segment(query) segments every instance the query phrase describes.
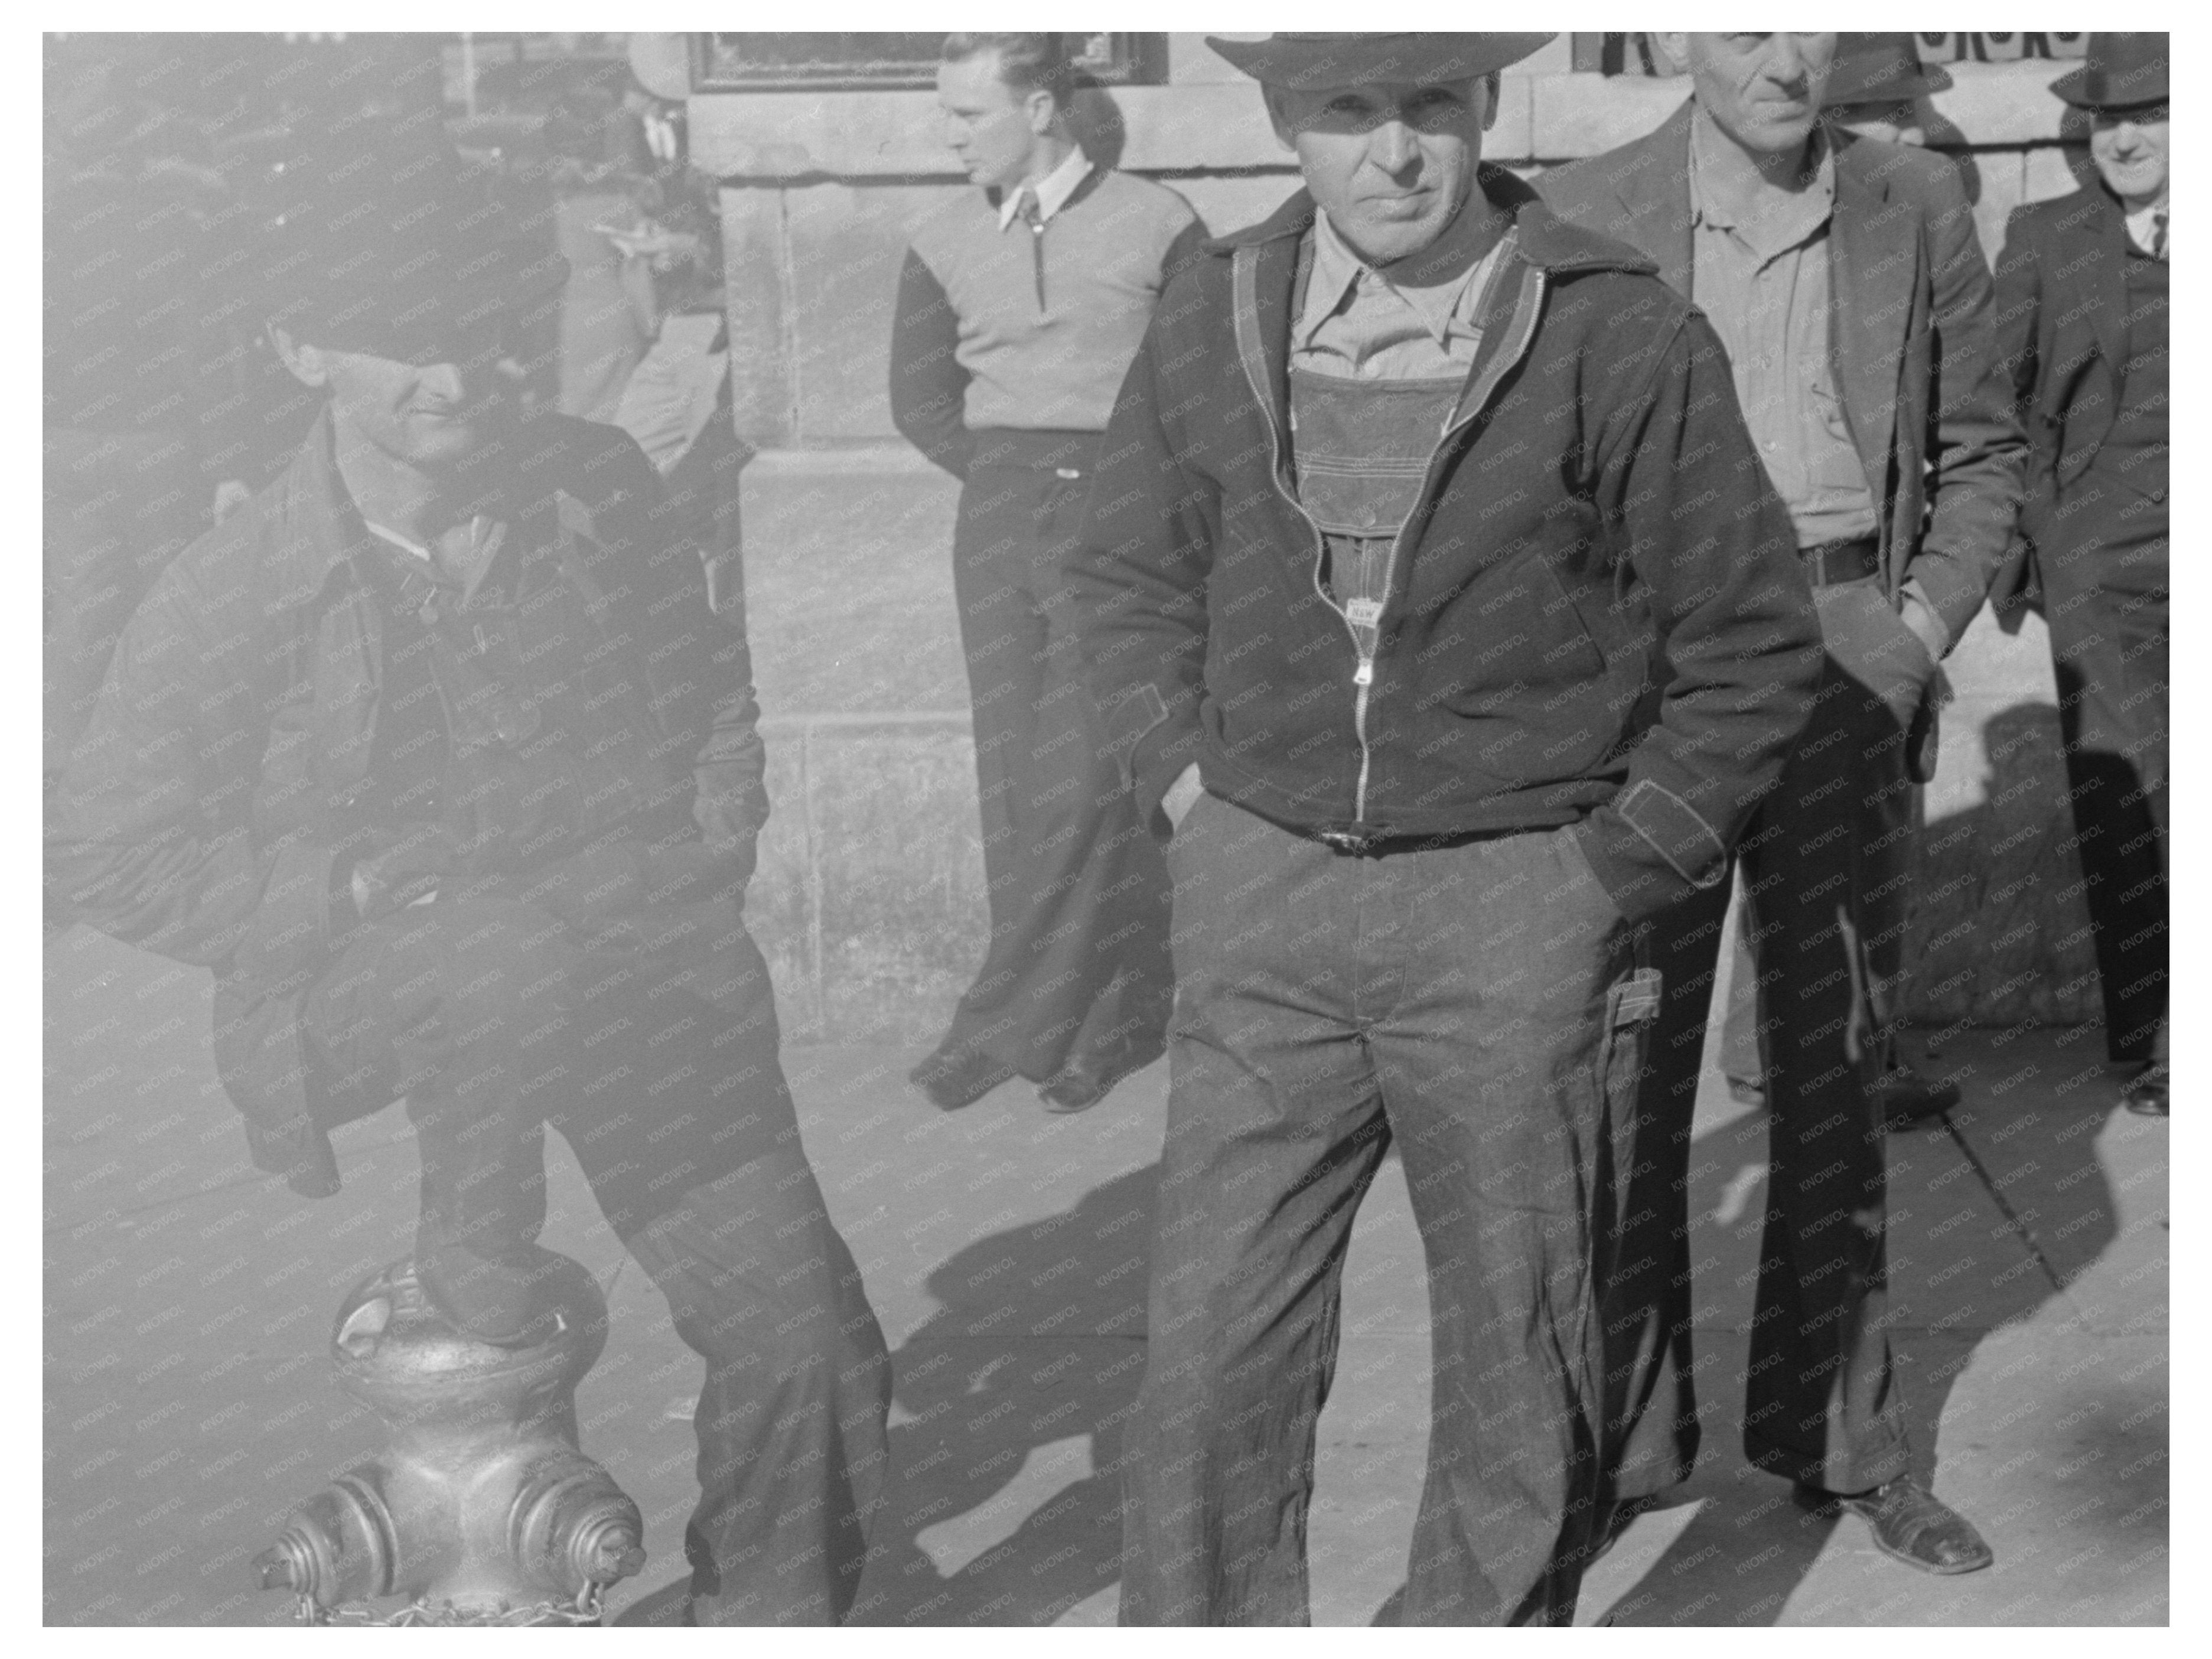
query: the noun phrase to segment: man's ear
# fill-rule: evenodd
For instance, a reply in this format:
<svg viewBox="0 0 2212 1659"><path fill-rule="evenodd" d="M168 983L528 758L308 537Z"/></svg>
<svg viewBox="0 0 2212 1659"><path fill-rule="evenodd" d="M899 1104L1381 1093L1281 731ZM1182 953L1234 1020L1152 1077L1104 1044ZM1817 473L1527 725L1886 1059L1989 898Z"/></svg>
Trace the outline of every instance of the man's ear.
<svg viewBox="0 0 2212 1659"><path fill-rule="evenodd" d="M1030 90L1024 97L1024 105L1028 121L1034 133L1042 136L1053 131L1055 121L1059 119L1062 112L1051 93L1040 87Z"/></svg>
<svg viewBox="0 0 2212 1659"><path fill-rule="evenodd" d="M1261 88L1270 124L1280 144L1286 149L1295 151L1295 135L1291 124L1287 97L1281 89L1272 84L1262 82Z"/></svg>
<svg viewBox="0 0 2212 1659"><path fill-rule="evenodd" d="M1481 130L1486 133L1492 129L1498 118L1501 93L1500 75L1494 71L1480 78L1485 97L1485 106L1481 122Z"/></svg>
<svg viewBox="0 0 2212 1659"><path fill-rule="evenodd" d="M329 366L325 354L315 346L299 343L286 329L270 321L266 326L266 332L275 351L289 372L303 385L319 390L329 384Z"/></svg>

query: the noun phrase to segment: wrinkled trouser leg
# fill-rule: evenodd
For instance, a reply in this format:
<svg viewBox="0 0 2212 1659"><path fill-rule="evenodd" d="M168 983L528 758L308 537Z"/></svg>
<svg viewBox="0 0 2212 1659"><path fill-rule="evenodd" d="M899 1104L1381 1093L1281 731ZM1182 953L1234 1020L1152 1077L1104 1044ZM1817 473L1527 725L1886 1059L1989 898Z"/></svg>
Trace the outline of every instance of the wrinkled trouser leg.
<svg viewBox="0 0 2212 1659"><path fill-rule="evenodd" d="M1694 1115L1703 1050L1721 950L1735 948L1729 881L1690 895L1648 924L1644 948L1661 981L1662 1011L1650 1035L1637 1105L1618 1158L1617 1204L1603 1291L1607 1354L1607 1495L1618 1500L1654 1496L1690 1478L1700 1443L1692 1346L1693 1285L1689 1199Z"/></svg>
<svg viewBox="0 0 2212 1659"><path fill-rule="evenodd" d="M1408 1623L1563 1622L1571 1618L1592 1516L1602 1403L1592 1262L1592 1209L1608 1179L1611 1117L1631 1104L1638 1058L1610 1019L1632 1020L1626 933L1593 879L1544 834L1376 859L1344 858L1208 797L1194 806L1173 845L1178 990L1170 1110L1152 1247L1147 1371L1127 1443L1121 1621L1126 1624L1303 1624L1309 1617L1305 1536L1316 1425L1334 1364L1340 1265L1355 1209L1395 1132L1429 1265L1436 1359L1430 1455L1403 1606Z"/></svg>
<svg viewBox="0 0 2212 1659"><path fill-rule="evenodd" d="M700 1501L686 1529L693 1620L700 1624L835 1626L853 1605L884 1480L890 1370L884 1340L851 1255L830 1219L805 1156L795 1150L770 1155L681 1194L623 1242L666 1296L679 1335L708 1362L696 1413Z"/></svg>
<svg viewBox="0 0 2212 1659"><path fill-rule="evenodd" d="M1763 1001L1769 1026L1770 1168L1767 1206L1747 1382L1744 1442L1749 1461L1783 1476L1838 1491L1862 1491L1906 1472L1907 1439L1886 1325L1886 1146L1875 1084L1883 1059L1875 976L1868 958L1866 893L1884 890L1910 865L1905 840L1893 834L1909 792L1900 730L1884 706L1831 658L1811 721L1739 848L1753 918Z"/></svg>
<svg viewBox="0 0 2212 1659"><path fill-rule="evenodd" d="M976 464L965 482L955 538L954 571L972 704L992 939L984 963L957 1008L943 1047L986 1054L1033 1081L1045 1082L1069 1065L1109 1075L1135 1068L1160 1053L1173 987L1166 943L1170 899L1164 865L1100 739L1064 590L1064 571L1087 495L1095 440L1077 436L1063 458L1078 478L1062 479L1051 466Z"/></svg>
<svg viewBox="0 0 2212 1659"><path fill-rule="evenodd" d="M367 927L309 999L308 1030L342 1115L406 1094L422 1149L423 1213L416 1243L464 1319L520 1318L544 1215L542 1123L567 1137L611 1225L663 1290L684 1341L708 1361L696 1425L702 1498L688 1534L697 1617L734 1623L831 1623L851 1604L883 1474L889 1376L884 1346L850 1256L825 1211L797 1136L765 965L748 938L725 939L730 1007L703 1004L651 958L578 952L541 910L497 900L433 904Z"/></svg>

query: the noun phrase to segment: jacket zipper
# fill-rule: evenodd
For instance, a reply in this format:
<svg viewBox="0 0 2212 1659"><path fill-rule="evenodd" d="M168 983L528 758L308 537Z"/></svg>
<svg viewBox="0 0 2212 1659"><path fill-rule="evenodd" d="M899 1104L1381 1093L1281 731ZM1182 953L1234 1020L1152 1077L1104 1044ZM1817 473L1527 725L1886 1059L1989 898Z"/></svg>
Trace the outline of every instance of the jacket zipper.
<svg viewBox="0 0 2212 1659"><path fill-rule="evenodd" d="M1364 823L1372 763L1366 719L1375 672L1376 652L1362 646L1358 629L1321 585L1326 549L1323 536L1284 483L1282 435L1273 416L1269 395L1264 382L1253 387L1268 412L1267 424L1271 442L1271 474L1279 494L1308 526L1313 538L1312 585L1317 596L1338 615L1352 641L1358 659L1353 677L1353 720L1359 756L1352 822ZM1437 459L1458 429L1473 422L1481 412L1506 370L1524 354L1546 289L1542 266L1530 267L1530 282L1510 320L1517 325L1516 336L1492 360L1463 415L1455 410L1441 430L1409 526L1430 495ZM1390 592L1405 526L1393 538L1382 586L1385 603ZM1373 624L1379 651L1380 610Z"/></svg>

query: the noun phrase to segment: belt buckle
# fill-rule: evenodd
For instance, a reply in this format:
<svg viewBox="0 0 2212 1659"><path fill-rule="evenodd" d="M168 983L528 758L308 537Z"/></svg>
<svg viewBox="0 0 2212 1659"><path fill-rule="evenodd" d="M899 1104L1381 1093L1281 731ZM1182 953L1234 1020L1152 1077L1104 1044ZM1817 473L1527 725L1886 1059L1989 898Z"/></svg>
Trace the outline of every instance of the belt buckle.
<svg viewBox="0 0 2212 1659"><path fill-rule="evenodd" d="M1082 474L1079 469L1063 467L1054 468L1056 477L1063 480L1073 481L1080 479Z"/></svg>
<svg viewBox="0 0 2212 1659"><path fill-rule="evenodd" d="M1358 854L1364 853L1374 843L1376 837L1366 832L1356 830L1325 830L1317 832L1317 839L1334 851L1342 854Z"/></svg>

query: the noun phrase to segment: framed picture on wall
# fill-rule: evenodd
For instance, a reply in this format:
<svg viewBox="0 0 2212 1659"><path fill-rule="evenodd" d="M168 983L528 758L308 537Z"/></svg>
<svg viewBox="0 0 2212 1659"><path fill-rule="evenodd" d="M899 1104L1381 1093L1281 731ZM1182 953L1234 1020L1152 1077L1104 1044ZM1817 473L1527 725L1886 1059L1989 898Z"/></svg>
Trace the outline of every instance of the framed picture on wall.
<svg viewBox="0 0 2212 1659"><path fill-rule="evenodd" d="M945 33L710 33L694 35L695 91L927 88L933 85ZM1108 85L1153 83L1165 79L1165 36L1131 33L1079 34L1073 59L1079 76Z"/></svg>

